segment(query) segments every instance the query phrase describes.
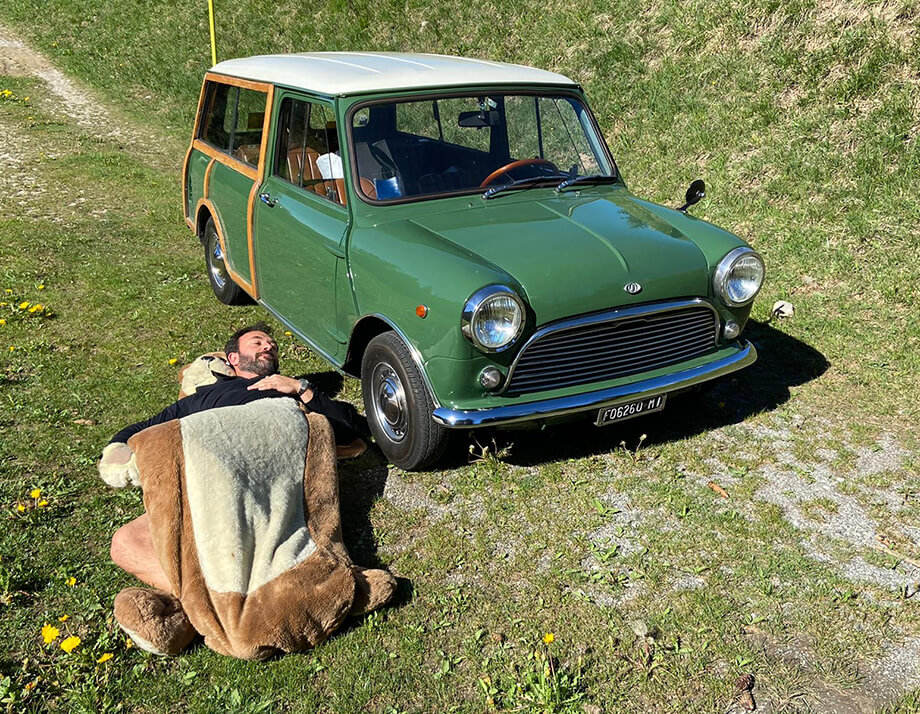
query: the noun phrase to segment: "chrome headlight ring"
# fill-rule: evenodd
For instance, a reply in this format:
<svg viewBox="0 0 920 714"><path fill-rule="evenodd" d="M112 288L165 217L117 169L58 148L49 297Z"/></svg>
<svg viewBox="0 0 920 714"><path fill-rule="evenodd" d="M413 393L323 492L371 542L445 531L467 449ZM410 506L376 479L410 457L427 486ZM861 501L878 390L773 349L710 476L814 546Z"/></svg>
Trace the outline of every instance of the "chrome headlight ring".
<svg viewBox="0 0 920 714"><path fill-rule="evenodd" d="M721 259L716 268L713 275L713 284L714 292L728 307L740 307L749 303L755 298L762 286L765 275L765 268L762 258L750 247L742 246L732 250Z"/></svg>
<svg viewBox="0 0 920 714"><path fill-rule="evenodd" d="M461 332L478 349L487 352L500 352L511 346L521 334L525 320L525 313L523 301L512 289L502 285L490 285L478 290L466 301L461 316Z"/></svg>

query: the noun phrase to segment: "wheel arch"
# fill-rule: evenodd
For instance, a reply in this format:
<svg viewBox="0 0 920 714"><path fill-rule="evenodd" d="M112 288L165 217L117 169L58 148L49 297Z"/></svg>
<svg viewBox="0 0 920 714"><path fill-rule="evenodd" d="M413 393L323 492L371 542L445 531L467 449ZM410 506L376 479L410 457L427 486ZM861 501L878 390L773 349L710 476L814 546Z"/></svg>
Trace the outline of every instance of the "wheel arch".
<svg viewBox="0 0 920 714"><path fill-rule="evenodd" d="M195 233L202 245L205 243L205 228L209 219L213 218L211 211L206 204L202 203L198 209L195 220ZM217 222L215 217L215 223Z"/></svg>
<svg viewBox="0 0 920 714"><path fill-rule="evenodd" d="M372 314L362 318L353 326L346 359L341 368L344 373L357 378L361 378L361 368L363 357L369 343L377 336L386 332L394 332L405 344L420 374L435 407L439 407L440 403L431 383L420 354L413 344L399 328L387 318L378 314Z"/></svg>

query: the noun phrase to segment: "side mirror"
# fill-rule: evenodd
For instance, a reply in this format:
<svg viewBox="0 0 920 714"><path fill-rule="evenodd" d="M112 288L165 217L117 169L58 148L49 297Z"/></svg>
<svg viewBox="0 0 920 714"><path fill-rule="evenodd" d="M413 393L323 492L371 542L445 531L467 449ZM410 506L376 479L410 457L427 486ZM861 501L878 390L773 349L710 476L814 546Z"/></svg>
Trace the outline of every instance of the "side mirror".
<svg viewBox="0 0 920 714"><path fill-rule="evenodd" d="M691 183L685 195L685 204L678 209L679 211L684 212L691 206L696 204L706 195L705 190L705 184L703 180L697 179Z"/></svg>

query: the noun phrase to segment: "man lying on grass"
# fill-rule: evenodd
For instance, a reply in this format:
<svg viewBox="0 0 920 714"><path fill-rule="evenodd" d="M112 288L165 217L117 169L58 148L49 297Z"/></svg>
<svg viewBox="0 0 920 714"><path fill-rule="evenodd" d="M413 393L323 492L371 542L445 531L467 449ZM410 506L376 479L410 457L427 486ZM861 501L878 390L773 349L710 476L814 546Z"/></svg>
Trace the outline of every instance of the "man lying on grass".
<svg viewBox="0 0 920 714"><path fill-rule="evenodd" d="M265 323L259 323L237 330L226 344L225 353L235 377L218 375L216 384L201 387L192 394L170 405L153 417L124 428L114 436L104 452L104 461L111 464L127 464L133 454L126 443L130 437L148 427L214 408L246 404L259 399L280 397L299 399L309 411L327 416L334 433L339 457L357 456L366 449L366 444L359 434L366 434L366 424L351 404L331 399L306 380L292 378L279 374L278 348ZM145 513L119 529L112 538L111 556L115 564L150 585L168 591L170 585L159 563L151 540L148 515Z"/></svg>

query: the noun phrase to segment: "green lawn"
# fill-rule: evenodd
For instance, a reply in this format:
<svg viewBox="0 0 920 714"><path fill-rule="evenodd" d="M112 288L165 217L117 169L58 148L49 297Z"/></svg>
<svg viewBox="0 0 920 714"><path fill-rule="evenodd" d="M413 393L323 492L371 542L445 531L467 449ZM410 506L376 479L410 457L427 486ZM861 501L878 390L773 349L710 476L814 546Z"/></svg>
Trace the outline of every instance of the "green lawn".
<svg viewBox="0 0 920 714"><path fill-rule="evenodd" d="M913 315L920 298L920 202L914 185L920 164L920 11L911 3L845 6L826 2L694 3L328 3L310 9L294 2L217 4L220 58L278 50L350 49L434 51L525 63L562 72L582 82L629 187L640 196L677 206L692 178L705 178L709 196L691 211L744 237L766 258L769 276L748 329L762 356L758 364L703 397L673 403L665 413L602 431L581 423L535 432L485 432L458 439L441 470L405 474L370 454L340 467L346 540L357 563L385 565L402 579L397 605L351 624L314 652L256 664L226 659L200 647L177 659L157 659L127 648L110 614L115 593L132 582L107 558L110 533L143 510L138 491L109 491L95 475L95 458L114 431L174 399L180 365L221 345L232 328L264 317L260 308L226 308L210 296L199 245L181 220L179 174L202 74L209 62L206 4L17 0L0 6L0 19L66 72L99 92L115 121L135 132L124 139L76 122L47 84L0 69L0 155L0 557L0 699L9 711L584 712L723 712L730 706L736 676L751 671L758 705L773 712L870 711L903 714L920 711L920 595L913 596L920 573L920 458L920 333ZM277 329L287 373L322 372L329 368ZM770 321L770 307L779 298L795 304L795 318ZM346 379L341 395L360 404L360 386ZM46 623L60 631L47 646L41 635ZM81 641L69 654L59 644L70 635Z"/></svg>

